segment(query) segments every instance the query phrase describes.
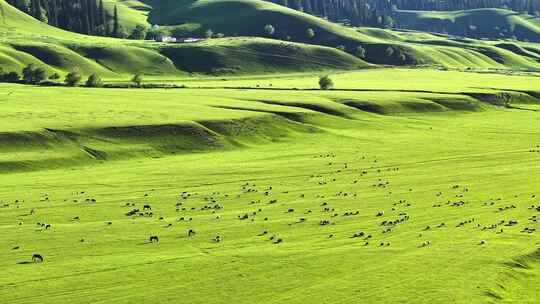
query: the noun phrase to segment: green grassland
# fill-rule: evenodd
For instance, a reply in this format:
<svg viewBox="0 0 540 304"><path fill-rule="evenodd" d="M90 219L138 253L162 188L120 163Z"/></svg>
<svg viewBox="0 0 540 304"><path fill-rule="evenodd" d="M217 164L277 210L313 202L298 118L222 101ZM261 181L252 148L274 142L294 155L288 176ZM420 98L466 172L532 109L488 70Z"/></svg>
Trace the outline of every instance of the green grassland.
<svg viewBox="0 0 540 304"><path fill-rule="evenodd" d="M540 138L538 133L540 102L540 77L406 69L378 69L334 74L335 90L315 90L317 78L310 73L273 76L247 76L225 79L185 78L186 89L111 89L51 88L0 84L0 278L0 303L303 303L537 303L539 270L537 221L539 200ZM30 263L35 252L44 256L44 263ZM150 235L160 236L160 243L149 243ZM143 215L126 215L137 207ZM141 207L151 205L152 215ZM197 234L188 238L189 228Z"/></svg>
<svg viewBox="0 0 540 304"><path fill-rule="evenodd" d="M503 9L493 9L480 9L450 12L414 11L397 11L395 14L396 20L401 27L423 31L445 31L451 34L462 35L464 34L476 37L495 39L508 38L514 37L521 40L526 40L534 42L540 42L540 18Z"/></svg>

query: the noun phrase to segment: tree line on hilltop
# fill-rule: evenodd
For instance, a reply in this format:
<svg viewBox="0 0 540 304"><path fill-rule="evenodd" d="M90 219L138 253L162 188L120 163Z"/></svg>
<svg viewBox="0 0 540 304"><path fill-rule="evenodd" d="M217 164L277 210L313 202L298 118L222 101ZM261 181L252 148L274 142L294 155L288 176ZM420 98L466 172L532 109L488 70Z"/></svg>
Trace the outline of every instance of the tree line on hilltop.
<svg viewBox="0 0 540 304"><path fill-rule="evenodd" d="M286 7L313 15L325 18L331 21L344 23L348 25L392 28L400 26L393 17L393 12L397 10L414 10L451 11L484 8L496 8L509 9L521 13L540 16L540 0L402 0L266 0ZM86 34L121 38L142 39L152 39L161 33L157 26L149 29L139 25L129 34L122 27L119 21L118 8L115 6L112 14L106 10L102 0L6 0L10 4L40 20L54 26L71 31Z"/></svg>
<svg viewBox="0 0 540 304"><path fill-rule="evenodd" d="M540 14L540 0L427 0L320 0L266 0L289 8L328 19L335 22L344 22L354 26L363 26L382 27L389 28L397 26L396 22L392 17L392 12L396 10L448 11L452 11L485 8L496 8L507 9L522 13L539 16Z"/></svg>

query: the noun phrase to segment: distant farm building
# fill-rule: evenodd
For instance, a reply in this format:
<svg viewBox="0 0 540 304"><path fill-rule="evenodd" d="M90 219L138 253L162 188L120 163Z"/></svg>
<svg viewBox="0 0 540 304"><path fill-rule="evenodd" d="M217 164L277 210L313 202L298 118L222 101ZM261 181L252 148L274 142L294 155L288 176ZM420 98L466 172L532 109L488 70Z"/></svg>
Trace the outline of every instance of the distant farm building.
<svg viewBox="0 0 540 304"><path fill-rule="evenodd" d="M160 42L173 43L177 42L177 39L175 37L167 36L166 36L161 35L156 37L155 41Z"/></svg>
<svg viewBox="0 0 540 304"><path fill-rule="evenodd" d="M170 36L159 36L155 38L156 43L157 42L172 43L192 43L197 42L203 40L199 38L177 38Z"/></svg>

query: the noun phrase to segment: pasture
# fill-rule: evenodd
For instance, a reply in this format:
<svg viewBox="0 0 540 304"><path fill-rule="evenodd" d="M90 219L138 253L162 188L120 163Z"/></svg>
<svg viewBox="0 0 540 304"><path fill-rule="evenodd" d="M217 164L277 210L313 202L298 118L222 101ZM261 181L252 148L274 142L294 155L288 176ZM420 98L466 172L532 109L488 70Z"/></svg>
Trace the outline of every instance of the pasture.
<svg viewBox="0 0 540 304"><path fill-rule="evenodd" d="M315 91L317 76L308 74L220 79L179 80L187 89L101 89L36 87L0 84L0 303L477 303L536 302L540 279L537 222L540 204L539 78L534 75L520 76L437 71L388 69L334 74L335 90Z"/></svg>

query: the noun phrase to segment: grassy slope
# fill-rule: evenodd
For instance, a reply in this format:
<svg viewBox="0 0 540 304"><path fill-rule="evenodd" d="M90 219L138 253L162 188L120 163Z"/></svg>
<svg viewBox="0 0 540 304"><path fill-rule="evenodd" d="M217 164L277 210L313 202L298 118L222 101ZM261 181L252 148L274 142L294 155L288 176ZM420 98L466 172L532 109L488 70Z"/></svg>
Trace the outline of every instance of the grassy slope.
<svg viewBox="0 0 540 304"><path fill-rule="evenodd" d="M431 44L431 39L445 40L449 38L425 34L410 34L378 29L362 28L355 31L345 27L265 1L244 0L178 1L158 0L160 1L116 1L117 5L124 11L124 17L120 16L127 27L132 26L137 19L148 27L152 24L162 25L162 29L180 28L185 30L185 36L200 36L208 29L230 35L264 36L263 28L265 24L273 24L277 30L274 37L283 39L288 36L297 41L315 43L330 46L344 45L351 54L359 44L367 49L367 59L370 63L397 65L426 64L458 68L474 67L479 68L502 68L507 67L527 69L538 69L538 61L507 50L484 45L474 40L466 49L459 45L449 45ZM307 41L304 34L307 28L313 28L317 35L313 40ZM396 51L393 56L384 56L384 50L391 45ZM399 59L400 54L406 54L406 60ZM141 21L147 14L148 20L144 22Z"/></svg>
<svg viewBox="0 0 540 304"><path fill-rule="evenodd" d="M341 44L356 44L360 41L367 42L377 42L377 38L370 35L366 35L313 16L296 11L267 1L249 0L200 0L196 1L188 0L175 1L171 0L160 0L156 1L116 1L117 5L122 8L124 15L120 15L121 22L129 29L135 23L143 22L141 16L148 14L148 18L143 24L147 26L154 24L161 25L168 29L179 28L184 29L187 36L203 36L206 29L211 29L216 33L222 33L228 36L234 35L249 36L265 36L264 28L265 24L271 24L275 27L276 31L273 37L284 40L288 36L294 41L305 42L335 46ZM311 27L316 33L315 38L308 40L304 32Z"/></svg>
<svg viewBox="0 0 540 304"><path fill-rule="evenodd" d="M478 9L473 10L450 12L433 12L411 11L400 11L396 12L396 18L401 27L411 29L427 31L440 31L443 24L447 29L448 33L453 34L461 35L465 34L474 37L482 37L495 39L516 37L521 40L527 40L535 42L540 42L540 18L527 15L520 15L512 11L500 9ZM471 24L477 29L470 29Z"/></svg>
<svg viewBox="0 0 540 304"><path fill-rule="evenodd" d="M0 63L5 70L19 70L30 62L46 67L50 73L55 71L61 74L76 68L83 74L97 73L107 78L118 77L128 74L141 73L153 75L180 75L186 72L199 72L206 73L224 70L229 72L250 73L262 73L272 71L308 70L360 68L368 66L365 62L338 50L319 46L290 43L282 43L267 39L221 39L198 44L182 45L173 45L112 39L99 37L90 37L67 32L46 25L18 11L0 0L3 13L0 17L3 26L0 30Z"/></svg>
<svg viewBox="0 0 540 304"><path fill-rule="evenodd" d="M538 184L534 177L539 168L538 140L538 112L495 107L463 93L498 93L489 87L511 90L538 90L538 78L467 73L406 70L378 70L335 75L337 88L371 89L376 91L325 91L209 89L165 90L114 90L71 88L46 88L0 84L0 194L0 268L0 303L134 303L303 303L324 302L403 303L484 303L504 299L536 303L539 259L532 252L537 251L538 233L520 233L525 227L539 228L530 218L539 212L527 206L538 205ZM152 205L154 217L127 217L126 202ZM271 79L275 87L314 86L314 77ZM264 80L243 78L226 81L254 87ZM396 226L381 226L381 222L399 220L405 213L411 218ZM27 264L34 252L45 256L44 264ZM351 237L360 231L373 236L366 247L364 238ZM215 80L196 83L192 86L221 86ZM159 235L160 244L148 244L149 235ZM513 106L539 108L537 103L525 105L519 100ZM35 223L52 223L52 230L44 230ZM519 221L515 226L496 225L512 219ZM186 238L187 229L196 229L196 237ZM282 238L284 243L274 245L269 237ZM184 190L192 195L186 200L179 196ZM224 240L218 244L211 240L218 234ZM318 225L323 219L332 221L333 225ZM457 227L459 223L474 218L474 222ZM249 213L247 221L237 218ZM427 92L400 92L404 89ZM358 210L359 215L343 216ZM497 229L481 229L495 224ZM420 247L428 239L432 245ZM184 209L175 210L178 201ZM210 209L218 203L223 209ZM324 212L325 206L336 210Z"/></svg>

